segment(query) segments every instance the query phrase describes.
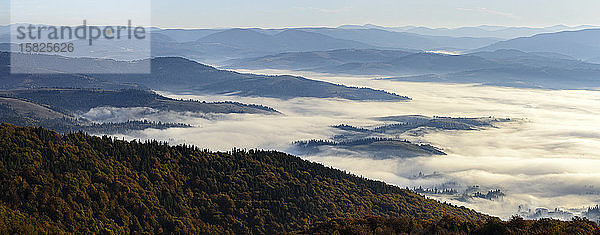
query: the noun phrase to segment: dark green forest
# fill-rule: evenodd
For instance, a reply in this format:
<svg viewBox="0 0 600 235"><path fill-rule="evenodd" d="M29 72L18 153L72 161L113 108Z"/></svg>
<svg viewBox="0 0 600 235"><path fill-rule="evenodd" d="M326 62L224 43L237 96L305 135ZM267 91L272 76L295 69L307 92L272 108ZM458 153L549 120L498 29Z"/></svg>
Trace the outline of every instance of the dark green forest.
<svg viewBox="0 0 600 235"><path fill-rule="evenodd" d="M154 141L143 142L118 140L108 137L95 137L80 133L61 135L43 128L19 127L2 123L0 130L0 221L2 231L22 233L40 232L97 233L107 232L128 233L132 232L155 233L268 233L302 231L315 226L320 222L338 218L361 218L368 216L401 217L407 216L427 220L450 216L467 220L480 220L488 217L469 209L437 202L397 187L359 177L279 152L252 150L233 150L229 152L212 152L185 145L174 146Z"/></svg>
<svg viewBox="0 0 600 235"><path fill-rule="evenodd" d="M586 219L577 219L567 222L546 219L527 221L516 217L509 221L504 221L478 213L469 209L435 201L398 187L356 176L280 152L236 149L229 152L213 152L186 145L173 146L157 141L127 141L106 137L95 137L80 132L63 135L41 128L16 126L8 124L0 124L0 232L5 233L29 234L36 233L118 233L267 234L279 233L340 234L598 234L598 225Z"/></svg>
<svg viewBox="0 0 600 235"><path fill-rule="evenodd" d="M312 228L298 233L299 234L359 234L363 235L380 234L465 234L498 235L509 234L513 235L526 234L535 234L544 235L548 234L557 235L570 235L577 234L581 235L590 234L600 234L600 227L596 223L585 218L576 217L569 221L563 221L551 219L527 220L517 216L513 216L510 220L505 221L495 218L490 218L483 220L466 220L450 216L445 216L437 220L426 220L407 217L397 218L369 217L361 219L334 219L318 225Z"/></svg>

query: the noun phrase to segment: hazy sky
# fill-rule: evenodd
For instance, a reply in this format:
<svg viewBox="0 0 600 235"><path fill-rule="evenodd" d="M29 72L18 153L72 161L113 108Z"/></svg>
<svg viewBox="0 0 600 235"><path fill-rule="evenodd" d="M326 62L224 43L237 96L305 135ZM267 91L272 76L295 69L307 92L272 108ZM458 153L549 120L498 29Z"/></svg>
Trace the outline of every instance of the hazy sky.
<svg viewBox="0 0 600 235"><path fill-rule="evenodd" d="M547 26L560 24L571 25L580 25L585 24L600 25L600 1L596 0L505 0L501 1L463 0L331 0L320 0L230 0L208 1L186 0L113 0L96 1L84 0L56 0L52 1L32 0L13 0L13 5L18 2L21 12L28 12L26 17L13 15L13 19L27 19L43 21L33 23L65 24L76 18L85 17L89 19L100 18L107 20L129 16L140 17L140 9L147 9L148 2L152 1L152 24L161 27L207 28L218 27L278 27L301 26L337 26L345 24L364 24L369 23L387 26L397 26L414 25L434 27L449 27L483 25L528 26ZM0 0L0 23L7 24L7 10L9 0Z"/></svg>

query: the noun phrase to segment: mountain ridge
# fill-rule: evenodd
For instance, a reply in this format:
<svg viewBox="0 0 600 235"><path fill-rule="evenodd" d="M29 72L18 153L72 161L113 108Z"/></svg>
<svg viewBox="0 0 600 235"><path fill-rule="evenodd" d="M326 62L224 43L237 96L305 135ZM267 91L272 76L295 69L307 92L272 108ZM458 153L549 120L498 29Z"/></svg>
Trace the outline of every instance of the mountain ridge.
<svg viewBox="0 0 600 235"><path fill-rule="evenodd" d="M583 29L585 30L565 31L553 33L548 33L540 34L529 37L522 37L495 43L491 45L474 50L474 52L495 50L502 49L515 49L527 52L551 52L563 54L583 60L595 59L600 53L600 47L597 42L597 39L600 38L600 29Z"/></svg>
<svg viewBox="0 0 600 235"><path fill-rule="evenodd" d="M95 66L95 70L106 72L102 74L32 74L14 75L10 74L9 67L10 60L7 53L0 53L0 80L6 81L0 86L1 89L31 88L48 87L66 87L69 83L75 88L102 88L107 89L142 88L175 92L193 92L197 94L253 96L288 99L301 97L324 98L339 98L353 100L385 100L394 101L409 100L410 98L380 90L365 88L351 87L289 75L275 76L248 74L239 73L232 71L221 70L181 57L160 57L154 58L149 61L125 62L110 60L91 61ZM46 70L55 70L63 67L76 66L80 63L89 63L91 60L50 56L29 56L30 63L19 63L19 66L27 66L36 65L33 69L47 69L43 66L51 66ZM136 68L150 62L151 74L124 74L129 66Z"/></svg>
<svg viewBox="0 0 600 235"><path fill-rule="evenodd" d="M591 63L556 53L525 52L513 49L500 49L495 51L484 51L458 55L430 52L416 52L376 50L347 50L342 53L338 51L328 51L293 53L284 53L267 56L230 61L226 68L251 69L267 68L317 72L328 74L361 75L381 76L402 81L466 83L477 83L499 86L560 89L584 89L600 87L600 64Z"/></svg>

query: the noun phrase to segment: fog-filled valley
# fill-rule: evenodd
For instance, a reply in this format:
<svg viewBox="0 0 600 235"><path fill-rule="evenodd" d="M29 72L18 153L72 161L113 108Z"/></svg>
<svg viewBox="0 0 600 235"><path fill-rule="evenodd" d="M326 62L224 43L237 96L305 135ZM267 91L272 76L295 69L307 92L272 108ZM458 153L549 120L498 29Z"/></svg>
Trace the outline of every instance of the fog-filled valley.
<svg viewBox="0 0 600 235"><path fill-rule="evenodd" d="M332 126L344 124L365 128L375 127L389 123L375 118L392 116L415 115L473 118L483 117L510 118L509 122L496 123L492 126L473 130L442 130L434 128L424 128L417 135L413 132L402 133L396 137L420 144L429 144L441 149L446 155L377 159L371 158L352 151L345 151L343 155L326 151L302 156L306 159L399 186L422 191L430 197L460 205L464 205L482 212L506 218L519 212L525 217L536 218L536 208L547 208L552 212L558 208L552 217L566 219L582 213L599 202L597 198L600 179L596 171L600 165L600 132L594 128L600 111L600 90L548 90L493 87L474 84L460 84L422 83L375 80L370 77L337 77L312 73L270 70L251 72L278 74L283 73L300 75L315 79L353 86L367 86L409 96L412 101L394 102L352 101L340 99L296 98L290 99L226 96L206 96L183 93L158 92L170 98L215 101L233 100L238 102L262 104L278 110L281 115L245 114L216 114L200 115L171 112L146 112L136 109L96 108L82 115L90 120L115 122L136 119L191 124L193 128L150 129L119 136L130 139L155 139L178 143L187 143L214 150L229 150L233 148L272 149L294 153L292 143L299 140L322 139L326 140L342 132ZM487 192L500 190L501 194L495 196ZM441 193L444 189L453 193ZM436 189L441 192L426 191Z"/></svg>
<svg viewBox="0 0 600 235"><path fill-rule="evenodd" d="M146 41L99 39L64 41L77 49L72 53L28 53L15 41L15 34L26 29L23 23L0 26L0 137L0 198L0 234L3 222L17 223L18 232L45 231L92 232L203 233L311 234L324 227L322 234L356 231L348 234L387 234L383 228L368 227L381 222L408 230L392 230L399 234L489 234L496 230L509 234L527 234L526 228L545 234L577 233L577 229L600 231L600 57L600 28L591 25L522 27L481 25L451 28L362 24L316 27L229 27L197 28L143 27ZM55 26L39 24L38 36ZM502 15L482 7L483 12ZM43 230L30 229L42 224Z"/></svg>

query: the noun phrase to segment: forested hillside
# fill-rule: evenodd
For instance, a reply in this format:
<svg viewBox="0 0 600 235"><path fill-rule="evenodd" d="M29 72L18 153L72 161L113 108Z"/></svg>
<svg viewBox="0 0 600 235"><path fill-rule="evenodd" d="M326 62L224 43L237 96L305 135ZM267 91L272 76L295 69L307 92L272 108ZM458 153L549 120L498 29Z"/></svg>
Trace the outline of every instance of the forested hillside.
<svg viewBox="0 0 600 235"><path fill-rule="evenodd" d="M558 234L562 235L573 234L600 234L600 227L596 223L587 219L576 217L570 221L561 221L547 218L536 220L525 220L520 217L514 216L508 221L502 221L496 218L490 218L485 220L473 221L469 221L454 217L446 216L438 220L425 220L405 217L403 218L394 218L372 217L357 219L335 219L299 233L300 234L359 234L363 235L378 234L478 234L486 235L493 234Z"/></svg>
<svg viewBox="0 0 600 235"><path fill-rule="evenodd" d="M323 221L338 218L356 219L371 216L413 217L428 220L449 216L474 221L488 217L468 209L431 200L397 187L355 176L279 152L254 150L246 151L235 150L227 153L208 151L189 146L171 146L156 141L142 143L117 140L107 137L94 137L79 133L64 135L40 128L18 127L3 123L0 127L0 227L1 231L22 233L58 231L84 233L112 232L127 233L136 231L154 233L168 232L201 233L233 232L238 233L268 233L305 230Z"/></svg>

